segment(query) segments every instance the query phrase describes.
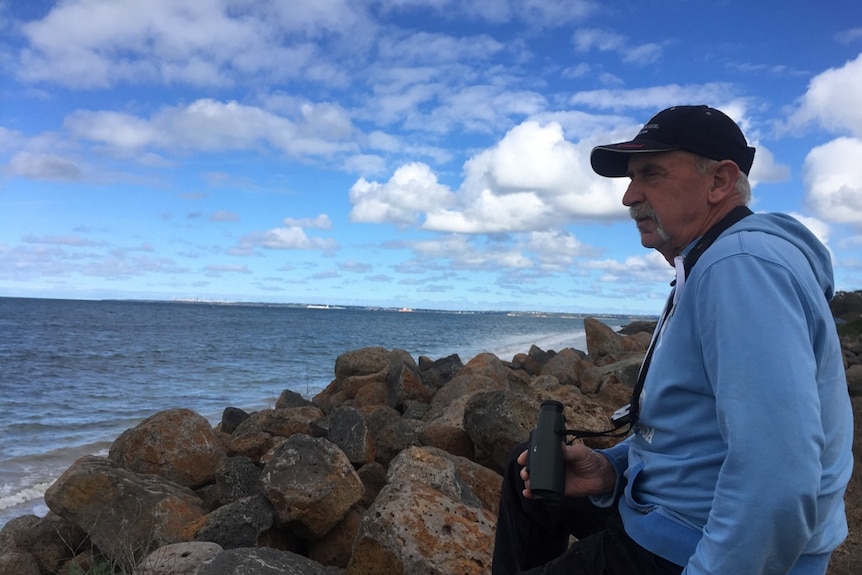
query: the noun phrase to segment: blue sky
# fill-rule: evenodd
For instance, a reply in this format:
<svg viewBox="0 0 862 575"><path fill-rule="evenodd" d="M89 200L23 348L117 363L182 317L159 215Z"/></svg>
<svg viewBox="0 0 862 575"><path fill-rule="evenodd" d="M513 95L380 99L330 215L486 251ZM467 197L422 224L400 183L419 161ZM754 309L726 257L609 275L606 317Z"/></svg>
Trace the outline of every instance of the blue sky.
<svg viewBox="0 0 862 575"><path fill-rule="evenodd" d="M62 0L0 1L0 296L227 300L367 305L444 309L656 313L665 298L672 271L660 256L644 248L620 201L626 181L598 178L588 166L592 146L631 138L652 114L670 105L706 103L736 118L758 151L752 173L754 210L792 212L826 242L833 254L837 289L862 290L862 13L857 2L744 1L438 0Z"/></svg>

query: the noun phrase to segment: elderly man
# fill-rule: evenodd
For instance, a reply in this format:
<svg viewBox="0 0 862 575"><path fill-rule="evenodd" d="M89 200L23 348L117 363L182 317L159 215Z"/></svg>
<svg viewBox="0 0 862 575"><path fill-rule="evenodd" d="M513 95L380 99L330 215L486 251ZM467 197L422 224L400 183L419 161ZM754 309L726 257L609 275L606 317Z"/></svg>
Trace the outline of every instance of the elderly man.
<svg viewBox="0 0 862 575"><path fill-rule="evenodd" d="M828 302L833 293L832 267L827 249L798 221L781 214L753 214L746 206L750 198L748 176L755 155L736 123L718 110L705 106L677 106L657 113L632 141L596 147L590 156L593 170L604 177L627 177L631 180L622 200L638 227L642 245L658 250L677 271L676 283L646 356L625 422L634 433L611 449L594 451L581 444L565 446L565 496L550 502L533 499L522 445L512 456L504 478L493 563L494 575L521 573L576 574L825 574L831 553L847 535L843 495L852 471L852 417L840 347Z"/></svg>

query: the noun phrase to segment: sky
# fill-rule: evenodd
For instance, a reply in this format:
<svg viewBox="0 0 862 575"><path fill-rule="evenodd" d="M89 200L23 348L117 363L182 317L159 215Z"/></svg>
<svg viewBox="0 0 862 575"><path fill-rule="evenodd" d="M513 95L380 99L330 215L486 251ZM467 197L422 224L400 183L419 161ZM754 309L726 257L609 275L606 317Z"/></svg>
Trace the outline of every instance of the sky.
<svg viewBox="0 0 862 575"><path fill-rule="evenodd" d="M805 1L577 0L0 0L0 296L85 299L179 299L478 310L656 314L667 295L672 270L660 255L641 246L637 231L621 201L627 179L605 179L591 172L588 155L593 146L631 139L655 112L675 104L709 104L734 117L757 152L752 172L753 210L791 213L813 230L832 252L837 290L862 290L862 12L856 0Z"/></svg>

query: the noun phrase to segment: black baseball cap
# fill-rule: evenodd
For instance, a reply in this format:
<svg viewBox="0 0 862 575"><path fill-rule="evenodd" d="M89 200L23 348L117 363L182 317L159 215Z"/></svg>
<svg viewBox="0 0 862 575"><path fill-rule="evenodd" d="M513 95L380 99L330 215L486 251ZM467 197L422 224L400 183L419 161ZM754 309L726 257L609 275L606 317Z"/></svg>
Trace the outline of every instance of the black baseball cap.
<svg viewBox="0 0 862 575"><path fill-rule="evenodd" d="M632 141L594 147L590 159L593 170L600 175L608 177L622 177L627 175L629 156L634 153L663 152L682 150L715 160L733 160L742 172L748 175L755 155L755 148L748 146L740 127L723 112L705 105L692 106L676 106L661 111L648 121Z"/></svg>

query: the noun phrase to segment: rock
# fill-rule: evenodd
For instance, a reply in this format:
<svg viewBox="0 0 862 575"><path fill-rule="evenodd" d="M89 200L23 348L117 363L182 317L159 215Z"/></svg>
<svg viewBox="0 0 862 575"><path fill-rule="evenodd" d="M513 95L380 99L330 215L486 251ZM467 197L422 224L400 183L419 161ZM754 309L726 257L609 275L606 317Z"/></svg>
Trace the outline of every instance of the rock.
<svg viewBox="0 0 862 575"><path fill-rule="evenodd" d="M342 407L335 410L330 416L330 423L328 439L336 445L343 451L354 466L360 466L375 460L375 447L364 417L353 407Z"/></svg>
<svg viewBox="0 0 862 575"><path fill-rule="evenodd" d="M374 374L388 368L390 361L390 352L386 349L382 347L366 347L341 354L336 359L334 368L336 379L343 379L351 376L360 375L367 375Z"/></svg>
<svg viewBox="0 0 862 575"><path fill-rule="evenodd" d="M354 507L349 510L345 517L324 536L312 542L308 550L308 557L313 560L325 565L344 568L348 565L353 549L353 545L362 520L363 513Z"/></svg>
<svg viewBox="0 0 862 575"><path fill-rule="evenodd" d="M274 436L289 437L297 433L311 435L311 422L324 417L322 409L312 405L299 407L267 409L253 413L248 419L238 426L233 435L237 438L246 434L263 432Z"/></svg>
<svg viewBox="0 0 862 575"><path fill-rule="evenodd" d="M268 548L244 548L223 551L200 566L196 575L334 575L341 572L340 568L335 570L295 553Z"/></svg>
<svg viewBox="0 0 862 575"><path fill-rule="evenodd" d="M363 496L357 504L367 509L372 504L387 480L387 471L385 467L378 462L374 461L360 467L357 472L363 484L364 489Z"/></svg>
<svg viewBox="0 0 862 575"><path fill-rule="evenodd" d="M262 494L262 488L259 482L260 468L252 462L249 458L241 456L234 456L225 459L222 466L216 471L215 485L218 503L222 505L250 496Z"/></svg>
<svg viewBox="0 0 862 575"><path fill-rule="evenodd" d="M618 333L625 335L633 335L642 332L649 334L651 336L655 329L658 321L652 320L636 320L624 326L618 330Z"/></svg>
<svg viewBox="0 0 862 575"><path fill-rule="evenodd" d="M0 550L5 551L15 550L30 554L34 558L39 569L45 573L56 573L66 561L72 559L77 551L84 547L88 535L78 526L50 511L40 519L34 515L28 515L10 520L0 532Z"/></svg>
<svg viewBox="0 0 862 575"><path fill-rule="evenodd" d="M415 365L409 365L404 362L393 366L386 377L387 397L387 405L402 412L406 401L412 401L429 402L434 395L435 389L424 385Z"/></svg>
<svg viewBox="0 0 862 575"><path fill-rule="evenodd" d="M431 447L413 447L405 450L392 461L388 473L388 483L393 484L401 484L413 482L422 483L438 491L456 501L472 507L479 507L487 510L496 516L498 510L500 489L503 477L486 467L478 464L467 458L454 455L443 450Z"/></svg>
<svg viewBox="0 0 862 575"><path fill-rule="evenodd" d="M411 446L419 445L417 431L421 424L416 420L403 419L397 411L387 406L381 406L370 412L365 413L366 422L375 445L375 460L385 466L399 453L404 449Z"/></svg>
<svg viewBox="0 0 862 575"><path fill-rule="evenodd" d="M208 421L189 409L172 409L160 412L148 418L137 426L122 433L111 446L108 457L126 469L138 473L158 475L181 485L194 488L213 481L216 471L223 461L225 454Z"/></svg>
<svg viewBox="0 0 862 575"><path fill-rule="evenodd" d="M32 541L32 533L40 521L39 517L31 514L17 517L10 520L0 530L0 551L13 550L28 551Z"/></svg>
<svg viewBox="0 0 862 575"><path fill-rule="evenodd" d="M230 436L227 446L227 455L231 457L236 456L245 457L254 462L258 462L261 458L275 446L276 442L271 434L263 431L250 431L243 433Z"/></svg>
<svg viewBox="0 0 862 575"><path fill-rule="evenodd" d="M596 394L606 385L617 383L633 388L636 383L643 358L639 355L619 361L599 366L594 366L588 362L584 362L580 373L580 388L585 393Z"/></svg>
<svg viewBox="0 0 862 575"><path fill-rule="evenodd" d="M536 363L539 369L540 369L551 359L556 355L556 352L552 350L545 351L535 345L531 345L528 354Z"/></svg>
<svg viewBox="0 0 862 575"><path fill-rule="evenodd" d="M424 421L430 421L438 417L448 408L451 403L475 393L496 390L504 390L509 388L507 380L501 380L492 378L475 371L467 371L466 368L437 392L431 401L430 408L423 418Z"/></svg>
<svg viewBox="0 0 862 575"><path fill-rule="evenodd" d="M404 409L401 416L406 419L422 419L429 410L431 405L428 403L417 401L409 400L405 402Z"/></svg>
<svg viewBox="0 0 862 575"><path fill-rule="evenodd" d="M275 405L275 409L283 409L295 407L300 407L313 406L312 402L305 398L301 394L289 389L287 389L282 391Z"/></svg>
<svg viewBox="0 0 862 575"><path fill-rule="evenodd" d="M588 355L598 366L609 356L615 356L621 353L627 352L644 354L650 339L649 333L642 331L636 332L632 335L620 335L603 323L590 317L584 319Z"/></svg>
<svg viewBox="0 0 862 575"><path fill-rule="evenodd" d="M163 546L150 554L136 567L132 575L195 575L202 563L212 559L224 550L217 544L212 542L186 542Z"/></svg>
<svg viewBox="0 0 862 575"><path fill-rule="evenodd" d="M547 361L541 371L541 375L549 375L555 377L561 385L565 385L580 386L579 375L582 368L584 353L571 348L567 348L562 350Z"/></svg>
<svg viewBox="0 0 862 575"><path fill-rule="evenodd" d="M362 396L377 396L382 385L383 399L379 404L386 404L386 391L385 380L389 369L385 368L380 371L368 374L353 375L335 379L322 391L313 398L313 403L326 413L330 413L333 409L349 403L366 388L373 385L374 389L370 394L367 390Z"/></svg>
<svg viewBox="0 0 862 575"><path fill-rule="evenodd" d="M507 368L499 358L493 354L484 351L473 358L458 372L457 376L484 376L502 385L507 385L508 379Z"/></svg>
<svg viewBox="0 0 862 575"><path fill-rule="evenodd" d="M475 446L475 461L498 473L502 473L510 451L519 443L527 439L531 430L535 427L537 415L540 404L537 400L509 391L492 391L473 395L465 407L464 420L464 428Z"/></svg>
<svg viewBox="0 0 862 575"><path fill-rule="evenodd" d="M235 407L228 407L223 410L221 422L219 427L222 432L232 434L237 427L244 421L249 418L249 414L243 410Z"/></svg>
<svg viewBox="0 0 862 575"><path fill-rule="evenodd" d="M389 394L386 381L375 380L369 382L358 389L353 397L352 404L357 409L387 405ZM337 407L334 404L333 409ZM337 406L339 407L345 404Z"/></svg>
<svg viewBox="0 0 862 575"><path fill-rule="evenodd" d="M541 369L535 359L524 353L519 353L514 355L510 363L511 369L523 371L532 377L536 376L540 373Z"/></svg>
<svg viewBox="0 0 862 575"><path fill-rule="evenodd" d="M322 537L345 516L349 508L361 498L364 490L362 483L344 452L328 440L299 434L289 437L275 452L260 476L266 497L273 503L279 523L295 531L301 537Z"/></svg>
<svg viewBox="0 0 862 575"><path fill-rule="evenodd" d="M41 572L35 558L29 553L23 551L11 550L0 550L0 574L7 575L40 575Z"/></svg>
<svg viewBox="0 0 862 575"><path fill-rule="evenodd" d="M464 366L460 358L456 353L443 358L433 361L426 357L420 357L419 368L423 381L433 388L438 389L450 381Z"/></svg>
<svg viewBox="0 0 862 575"><path fill-rule="evenodd" d="M456 399L447 405L444 411L435 418L423 424L419 432L419 440L422 445L436 447L456 455L472 458L474 454L474 443L464 428L464 412L467 403L472 395L464 395Z"/></svg>
<svg viewBox="0 0 862 575"><path fill-rule="evenodd" d="M144 553L164 545L190 540L189 526L203 518L202 502L191 490L159 476L138 474L122 467L110 459L93 456L85 456L74 463L45 493L45 501L53 512L79 526L88 534L93 544L108 556L118 561L127 561L130 555Z"/></svg>
<svg viewBox="0 0 862 575"><path fill-rule="evenodd" d="M410 482L386 485L363 518L354 546L352 555L346 571L347 575L378 575L382 573L437 575L483 575L489 572L494 541L495 516L487 510L463 504L420 482Z"/></svg>
<svg viewBox="0 0 862 575"><path fill-rule="evenodd" d="M207 541L216 543L225 549L229 549L256 546L259 536L273 525L274 510L272 505L262 494L239 499L218 508L209 514L198 523L195 539L199 541Z"/></svg>

